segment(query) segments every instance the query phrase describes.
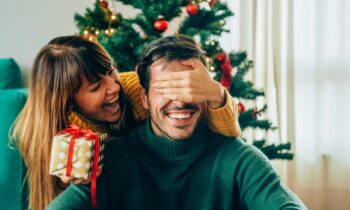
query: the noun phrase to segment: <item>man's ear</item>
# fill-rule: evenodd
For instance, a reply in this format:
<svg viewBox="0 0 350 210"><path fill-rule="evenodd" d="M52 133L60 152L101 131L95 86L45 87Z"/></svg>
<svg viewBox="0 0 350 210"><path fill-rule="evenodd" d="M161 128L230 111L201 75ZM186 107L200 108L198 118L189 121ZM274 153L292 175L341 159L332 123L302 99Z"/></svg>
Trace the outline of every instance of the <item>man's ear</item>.
<svg viewBox="0 0 350 210"><path fill-rule="evenodd" d="M143 107L148 110L149 108L148 100L147 96L146 91L143 87L140 87L140 96L142 103Z"/></svg>

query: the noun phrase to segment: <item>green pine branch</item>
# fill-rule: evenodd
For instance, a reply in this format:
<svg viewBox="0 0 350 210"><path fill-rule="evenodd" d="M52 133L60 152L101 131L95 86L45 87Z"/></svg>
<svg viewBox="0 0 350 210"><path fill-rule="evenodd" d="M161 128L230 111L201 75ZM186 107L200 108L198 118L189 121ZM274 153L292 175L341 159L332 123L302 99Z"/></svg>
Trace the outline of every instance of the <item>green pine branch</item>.
<svg viewBox="0 0 350 210"><path fill-rule="evenodd" d="M138 14L135 18L132 18L129 20L138 25L148 37L152 37L156 38L160 37L162 32L158 31L153 28L153 24L158 18L162 17L169 22L175 18L180 16L182 12L181 9L185 1L181 0L175 0L169 1L165 3L161 0L119 0L127 5L130 5L136 8L141 10L142 12Z"/></svg>
<svg viewBox="0 0 350 210"><path fill-rule="evenodd" d="M247 57L247 53L244 51L238 51L240 52L232 53L234 52L229 53L229 57L230 57L231 64L233 67L237 67L241 65L245 60L246 62ZM248 66L249 64L248 68L249 67L251 66L248 60Z"/></svg>
<svg viewBox="0 0 350 210"><path fill-rule="evenodd" d="M219 3L214 5L210 10L203 9L199 9L198 14L191 16L190 14L182 23L179 29L179 33L182 34L188 35L193 37L199 35L202 44L203 43L208 40L213 36L220 36L224 32L229 32L229 30L224 28L224 19L234 15L228 7L226 3Z"/></svg>
<svg viewBox="0 0 350 210"><path fill-rule="evenodd" d="M246 111L242 113L241 112L238 119L241 129L243 130L249 127L254 128L258 128L266 130L273 130L277 128L273 126L272 127L272 122L268 120L259 120L257 117L260 113L265 112L267 108L266 104L262 109L258 110L254 109L249 109Z"/></svg>
<svg viewBox="0 0 350 210"><path fill-rule="evenodd" d="M290 143L272 144L267 145L266 140L262 139L264 140L255 140L253 143L253 145L263 152L269 159L283 159L292 160L294 156L295 155L289 152L291 148L291 144Z"/></svg>
<svg viewBox="0 0 350 210"><path fill-rule="evenodd" d="M145 44L144 40L140 37L139 33L135 31L132 27L124 26L118 29L112 36L106 35L100 35L98 40L103 47L107 50L116 62L119 71L122 72L127 71L131 71L135 70L136 63L139 56L142 52L142 50Z"/></svg>
<svg viewBox="0 0 350 210"><path fill-rule="evenodd" d="M160 15L164 16L167 20L171 21L174 17L178 17L181 13L181 7L185 5L186 5L186 1L182 0L175 0L164 2L164 0L115 0L124 3L125 5L129 5L141 10L144 15L150 20L153 19L153 21L158 18L159 14Z"/></svg>

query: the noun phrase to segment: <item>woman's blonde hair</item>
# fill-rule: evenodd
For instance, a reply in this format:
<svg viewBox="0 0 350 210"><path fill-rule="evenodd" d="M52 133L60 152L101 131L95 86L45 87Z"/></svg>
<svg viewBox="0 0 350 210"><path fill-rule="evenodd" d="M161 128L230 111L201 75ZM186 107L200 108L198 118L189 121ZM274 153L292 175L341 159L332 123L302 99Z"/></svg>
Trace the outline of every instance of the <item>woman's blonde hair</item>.
<svg viewBox="0 0 350 210"><path fill-rule="evenodd" d="M81 84L81 74L85 75L91 82L99 78L99 76L108 73L113 65L113 61L107 52L99 44L89 41L77 36L67 36L55 38L43 47L35 58L29 78L28 89L29 89L27 101L22 111L17 119L13 130L12 139L16 139L21 154L27 167L27 180L29 188L29 209L42 210L46 208L50 201L58 195L62 190L58 185L58 178L49 175L49 168L51 144L54 135L58 132L68 127L68 114L75 107L74 94L79 88ZM125 115L120 120L121 124L125 124ZM125 112L126 105L122 103L123 113Z"/></svg>

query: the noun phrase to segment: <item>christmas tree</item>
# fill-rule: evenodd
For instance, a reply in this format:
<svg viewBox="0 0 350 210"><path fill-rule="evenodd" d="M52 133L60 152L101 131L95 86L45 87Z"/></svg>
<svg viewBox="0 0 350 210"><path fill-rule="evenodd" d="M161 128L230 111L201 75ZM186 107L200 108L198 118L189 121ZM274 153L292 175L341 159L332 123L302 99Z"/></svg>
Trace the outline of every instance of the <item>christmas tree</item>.
<svg viewBox="0 0 350 210"><path fill-rule="evenodd" d="M260 113L266 112L267 105L260 109L254 107L247 109L244 104L244 101L254 101L258 97L264 97L264 91L254 89L252 82L244 80L245 74L254 68L253 61L249 60L246 53L242 51L226 53L220 45L218 38L224 32L229 32L225 27L225 19L234 15L230 10L226 4L217 0L209 0L205 1L199 0L194 1L182 0L173 0L169 1L161 0L114 0L141 10L134 18L125 18L110 5L115 2L106 0L96 0L92 9L87 8L84 15L76 14L75 19L80 35L91 40L96 40L104 46L117 63L119 71L130 71L135 69L137 59L145 45L158 38L164 35L164 32L168 30L169 22L180 16L184 18L175 33L188 35L195 38L207 53L207 58L210 63L209 71L214 75L214 78L230 91L231 95L238 99L239 121L240 125L243 131L247 128L262 129L266 131L276 129L269 120L259 118ZM256 140L252 139L252 144L261 150L269 159L292 159L294 155L290 153L290 143L274 144L269 144L266 139Z"/></svg>

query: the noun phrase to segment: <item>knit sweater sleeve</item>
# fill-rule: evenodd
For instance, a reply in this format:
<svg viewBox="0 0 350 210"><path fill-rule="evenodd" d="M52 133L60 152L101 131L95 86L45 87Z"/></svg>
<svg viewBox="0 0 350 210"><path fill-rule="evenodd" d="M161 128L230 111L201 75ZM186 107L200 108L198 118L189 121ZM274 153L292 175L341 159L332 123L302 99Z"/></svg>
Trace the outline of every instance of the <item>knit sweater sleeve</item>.
<svg viewBox="0 0 350 210"><path fill-rule="evenodd" d="M237 159L239 165L236 180L240 189L239 188L240 199L243 205L248 209L261 209L278 210L282 209L293 210L302 210L307 209L301 200L283 184L279 177L274 170L266 156L256 149L251 146L245 149Z"/></svg>
<svg viewBox="0 0 350 210"><path fill-rule="evenodd" d="M214 132L222 134L226 136L230 136L235 137L240 136L241 130L238 121L238 116L237 107L231 95L225 89L225 96L226 100L224 106L215 110L210 108L206 109L206 120L209 127ZM136 72L132 71L133 72L124 72L119 74L120 81L124 90L126 94L127 99L131 102L134 116L138 121L145 119L148 115L148 111L142 106L142 102L139 93L140 83Z"/></svg>
<svg viewBox="0 0 350 210"><path fill-rule="evenodd" d="M237 106L233 98L227 90L228 89L224 89L225 91L225 99L226 99L225 103L223 107L217 109L213 109L209 107L208 108L205 115L207 123L210 129L215 132L218 133L222 134L229 137L239 137L241 134L241 129L238 120L238 111Z"/></svg>
<svg viewBox="0 0 350 210"><path fill-rule="evenodd" d="M91 199L90 194L91 193L90 189L90 185L82 185L84 184L76 185L72 184L52 201L46 209L47 210L78 210L82 209L87 210L94 210ZM100 178L99 179L97 190L97 205L98 209L107 209L108 201L107 202L108 195L105 186L100 180L104 181L106 179Z"/></svg>

